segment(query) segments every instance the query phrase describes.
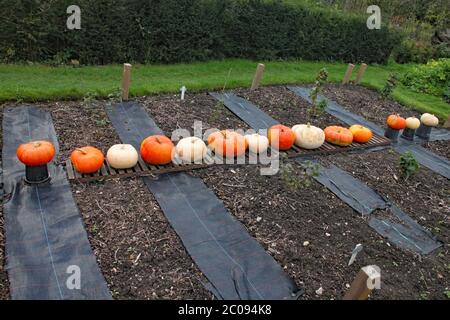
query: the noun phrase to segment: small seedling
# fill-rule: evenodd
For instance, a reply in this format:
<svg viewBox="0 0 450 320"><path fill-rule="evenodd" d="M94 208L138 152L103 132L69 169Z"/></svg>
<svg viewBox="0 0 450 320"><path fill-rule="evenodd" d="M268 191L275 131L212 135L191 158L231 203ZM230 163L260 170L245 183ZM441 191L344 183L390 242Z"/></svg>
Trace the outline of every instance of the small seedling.
<svg viewBox="0 0 450 320"><path fill-rule="evenodd" d="M445 292L444 290L444 294L448 300L449 298L450 300L450 290L446 290Z"/></svg>
<svg viewBox="0 0 450 320"><path fill-rule="evenodd" d="M412 152L408 151L409 152L406 152L400 156L399 165L403 176L405 180L405 181L418 172L420 168L420 166Z"/></svg>
<svg viewBox="0 0 450 320"><path fill-rule="evenodd" d="M388 79L385 85L381 91L380 94L382 100L386 100L390 97L397 86L398 82L398 76L395 74L391 74Z"/></svg>
<svg viewBox="0 0 450 320"><path fill-rule="evenodd" d="M224 100L222 99L220 99L213 108L213 110L209 119L209 122L212 123L216 123L220 118L222 114L223 108L225 107ZM224 95L229 79L231 75L232 69L229 70L229 71L223 87L222 90L222 95Z"/></svg>
<svg viewBox="0 0 450 320"><path fill-rule="evenodd" d="M329 76L328 72L324 67L319 73L316 78L315 84L310 93L311 104L312 104L308 111L311 117L315 117L320 116L324 112L327 107L327 101L325 100L318 101L318 97L322 90L323 85L327 82Z"/></svg>
<svg viewBox="0 0 450 320"><path fill-rule="evenodd" d="M295 169L291 162L289 162L286 155L282 155L280 161L280 166L281 178L287 187L293 190L298 190L302 188L307 188L311 186L314 177L317 177L320 173L320 169L319 165L309 161L303 163L302 166L304 170L300 175Z"/></svg>

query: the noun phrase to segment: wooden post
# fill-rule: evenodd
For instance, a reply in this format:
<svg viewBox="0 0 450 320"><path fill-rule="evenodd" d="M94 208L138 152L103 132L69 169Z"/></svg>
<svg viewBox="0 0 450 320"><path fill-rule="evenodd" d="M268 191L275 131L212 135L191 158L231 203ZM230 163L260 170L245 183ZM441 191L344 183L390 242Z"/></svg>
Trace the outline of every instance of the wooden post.
<svg viewBox="0 0 450 320"><path fill-rule="evenodd" d="M343 80L342 84L348 84L351 78L355 65L351 64L349 64L345 75Z"/></svg>
<svg viewBox="0 0 450 320"><path fill-rule="evenodd" d="M363 63L360 68L357 75L356 84L360 84L368 67L367 64Z"/></svg>
<svg viewBox="0 0 450 320"><path fill-rule="evenodd" d="M265 65L263 64L258 64L257 68L253 81L251 88L251 90L256 90L259 86L262 79L265 68Z"/></svg>
<svg viewBox="0 0 450 320"><path fill-rule="evenodd" d="M122 89L122 100L124 101L128 101L129 99L129 90L131 79L131 71L132 65L127 63L125 63L123 69Z"/></svg>
<svg viewBox="0 0 450 320"><path fill-rule="evenodd" d="M343 299L344 300L367 300L375 287L375 284L380 283L381 279L381 276L378 268L374 266L369 266L362 268L353 282L350 288Z"/></svg>
<svg viewBox="0 0 450 320"><path fill-rule="evenodd" d="M447 120L444 125L444 128L449 128L450 130L450 115L449 115Z"/></svg>

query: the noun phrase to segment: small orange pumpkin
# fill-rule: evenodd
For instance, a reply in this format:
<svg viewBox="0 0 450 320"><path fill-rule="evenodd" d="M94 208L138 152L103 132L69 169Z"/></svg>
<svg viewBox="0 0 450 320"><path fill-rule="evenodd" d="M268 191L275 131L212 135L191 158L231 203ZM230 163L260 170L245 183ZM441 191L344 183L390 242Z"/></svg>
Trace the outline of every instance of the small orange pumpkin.
<svg viewBox="0 0 450 320"><path fill-rule="evenodd" d="M293 146L295 142L296 138L294 131L290 128L280 124L281 125L276 125L272 127L268 130L268 136L271 146L275 148L278 144L278 150L282 151L286 151L290 150Z"/></svg>
<svg viewBox="0 0 450 320"><path fill-rule="evenodd" d="M353 141L353 136L352 132L348 129L343 127L337 126L332 126L328 127L324 130L326 138L326 141L332 144L344 147L351 145Z"/></svg>
<svg viewBox="0 0 450 320"><path fill-rule="evenodd" d="M248 144L244 136L236 132L228 130L222 130L224 131L216 132L212 133L208 138L208 144L212 149L217 154L224 157L238 157L244 155L248 147Z"/></svg>
<svg viewBox="0 0 450 320"><path fill-rule="evenodd" d="M27 143L26 143L19 146L16 152L17 157L21 162L27 166L31 167L42 166L48 163L52 160L55 155L55 149L52 143L45 141L32 141Z"/></svg>
<svg viewBox="0 0 450 320"><path fill-rule="evenodd" d="M79 172L83 174L90 174L99 171L103 164L105 159L103 153L98 149L94 147L88 146L87 147L79 148L73 151L70 157L72 163L75 169Z"/></svg>
<svg viewBox="0 0 450 320"><path fill-rule="evenodd" d="M406 128L406 120L399 115L397 114L392 114L394 115L390 115L387 119L387 124L391 129L398 130L402 130Z"/></svg>
<svg viewBox="0 0 450 320"><path fill-rule="evenodd" d="M354 125L349 129L353 135L354 141L360 143L364 144L369 142L373 137L373 134L371 130L363 126L359 125Z"/></svg>
<svg viewBox="0 0 450 320"><path fill-rule="evenodd" d="M144 161L152 165L164 165L169 164L172 160L173 155L174 151L174 145L172 141L168 137L161 135L155 135L147 138L142 142L141 147L141 156Z"/></svg>

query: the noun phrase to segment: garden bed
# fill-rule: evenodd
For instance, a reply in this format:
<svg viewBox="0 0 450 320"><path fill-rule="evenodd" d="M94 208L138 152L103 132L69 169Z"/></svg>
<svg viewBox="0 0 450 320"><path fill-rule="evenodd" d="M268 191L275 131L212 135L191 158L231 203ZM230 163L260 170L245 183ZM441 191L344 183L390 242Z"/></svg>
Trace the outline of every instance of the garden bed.
<svg viewBox="0 0 450 320"><path fill-rule="evenodd" d="M259 107L263 111L281 123L290 127L299 124L304 124L309 122L313 125L323 128L333 125L344 125L341 121L326 113L323 114L319 117L311 117L308 111L309 103L283 86L278 86L276 87L264 87L253 91L246 89L235 90L234 92L238 95L249 100Z"/></svg>
<svg viewBox="0 0 450 320"><path fill-rule="evenodd" d="M73 184L74 195L84 219L91 244L113 295L117 299L211 299L211 294L203 288L201 281L206 281L185 250L180 240L169 225L152 194L148 190L140 178L117 180L85 184ZM106 153L110 146L121 141L107 118L104 107L106 102L91 101L85 106L80 107L79 104L66 103L56 106L49 106L60 143L61 150L59 158L61 162L65 161L73 149L81 145L94 145Z"/></svg>
<svg viewBox="0 0 450 320"><path fill-rule="evenodd" d="M359 86L349 85L341 85L333 84L326 86L324 93L328 98L340 104L341 106L350 111L361 116L383 128L386 128L386 119L390 114L397 113L405 117L415 116L420 119L421 115L419 112L405 107L400 104L389 99L385 100L380 99L380 96L378 92ZM426 143L423 145L437 154L450 159L450 141L437 141Z"/></svg>
<svg viewBox="0 0 450 320"><path fill-rule="evenodd" d="M397 165L398 155L389 151L377 153L331 156L320 159L325 163L335 163L392 200L407 213L442 239L445 244L444 248L427 257L420 257L396 248L370 228L366 220L318 183L306 176L303 169L293 161L285 162L291 164L290 177L298 177L299 184L309 184L297 189L292 187L284 175L265 177L260 175L259 166L231 167L215 167L196 171L191 174L202 178L231 212L278 262L300 287L305 288L305 299L341 299L361 267L371 264L380 265L382 272L382 290L374 293L373 299L444 299L445 283L448 283L450 260L448 256L449 214L449 181L424 168L406 183L401 182ZM153 196L139 177L72 185L74 196L82 214L92 247L115 299L213 299L212 294L201 285L205 279L185 250L180 240L167 221ZM77 102L65 102L39 105L51 112L61 147L58 163L63 163L76 146L91 144L106 152L111 145L120 142L104 111L105 101L90 101L82 105ZM188 95L187 101L179 101L179 95L162 95L139 98L140 102L168 136L177 128L191 129L195 120L203 121L203 129L248 128L245 124L206 93ZM306 102L283 87L269 87L253 91L241 89L234 92L252 101L277 120L289 126L309 121ZM321 127L341 123L330 115L325 114L311 122ZM358 243L364 244L364 250L351 267L347 266L352 251ZM0 299L7 295L6 273L0 267ZM0 232L0 262L3 267L1 245L2 237ZM387 217L388 213L381 211L376 216ZM315 291L322 287L324 294L318 295Z"/></svg>
<svg viewBox="0 0 450 320"><path fill-rule="evenodd" d="M331 157L324 158L320 161L325 164L334 164L350 173L358 179L366 183L373 189L390 200L420 224L429 230L443 242L442 248L427 256L416 259L413 255L398 250L398 255L390 261L380 258L381 252L377 253L376 264L382 268L383 281L409 288L401 298L426 299L445 299L445 292L449 290L448 281L450 274L450 258L449 254L450 228L450 183L447 179L436 174L426 168L421 168L417 174L405 181L398 165L399 155L389 150L387 151L364 154L343 154ZM406 278L399 274L405 272ZM404 264L409 260L410 265Z"/></svg>

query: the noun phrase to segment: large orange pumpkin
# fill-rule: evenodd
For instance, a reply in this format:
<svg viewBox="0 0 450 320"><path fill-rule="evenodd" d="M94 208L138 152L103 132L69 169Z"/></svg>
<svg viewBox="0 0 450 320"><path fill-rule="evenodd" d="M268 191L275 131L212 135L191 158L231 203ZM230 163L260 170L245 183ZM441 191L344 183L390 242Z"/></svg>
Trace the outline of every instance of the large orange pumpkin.
<svg viewBox="0 0 450 320"><path fill-rule="evenodd" d="M16 154L18 158L21 162L27 166L32 167L42 166L48 163L52 160L55 155L55 149L52 143L45 141L33 141L20 145L17 150Z"/></svg>
<svg viewBox="0 0 450 320"><path fill-rule="evenodd" d="M244 136L236 132L227 130L212 133L208 138L208 144L215 153L221 156L226 157L238 157L244 155L248 147L248 144Z"/></svg>
<svg viewBox="0 0 450 320"><path fill-rule="evenodd" d="M268 130L268 136L271 146L275 148L282 151L286 151L292 148L295 142L296 138L295 134L292 129L283 125L275 125ZM278 144L278 149L277 147Z"/></svg>
<svg viewBox="0 0 450 320"><path fill-rule="evenodd" d="M337 126L330 126L324 130L326 138L326 141L332 144L345 147L351 145L353 141L353 136L352 132L348 129L343 127Z"/></svg>
<svg viewBox="0 0 450 320"><path fill-rule="evenodd" d="M397 114L392 114L394 115L390 115L387 119L387 123L390 128L396 130L402 130L406 128L406 120Z"/></svg>
<svg viewBox="0 0 450 320"><path fill-rule="evenodd" d="M141 147L141 156L144 161L152 165L164 165L169 164L172 160L173 155L174 151L174 145L172 141L168 137L161 135L155 135L147 138L142 142Z"/></svg>
<svg viewBox="0 0 450 320"><path fill-rule="evenodd" d="M354 125L349 129L353 135L353 140L356 142L364 144L369 142L373 137L373 134L371 130L363 126L359 125Z"/></svg>
<svg viewBox="0 0 450 320"><path fill-rule="evenodd" d="M102 166L104 162L104 156L102 152L98 149L91 146L86 146L88 147L78 148L73 151L70 158L75 170L83 174L90 174L99 171Z"/></svg>

